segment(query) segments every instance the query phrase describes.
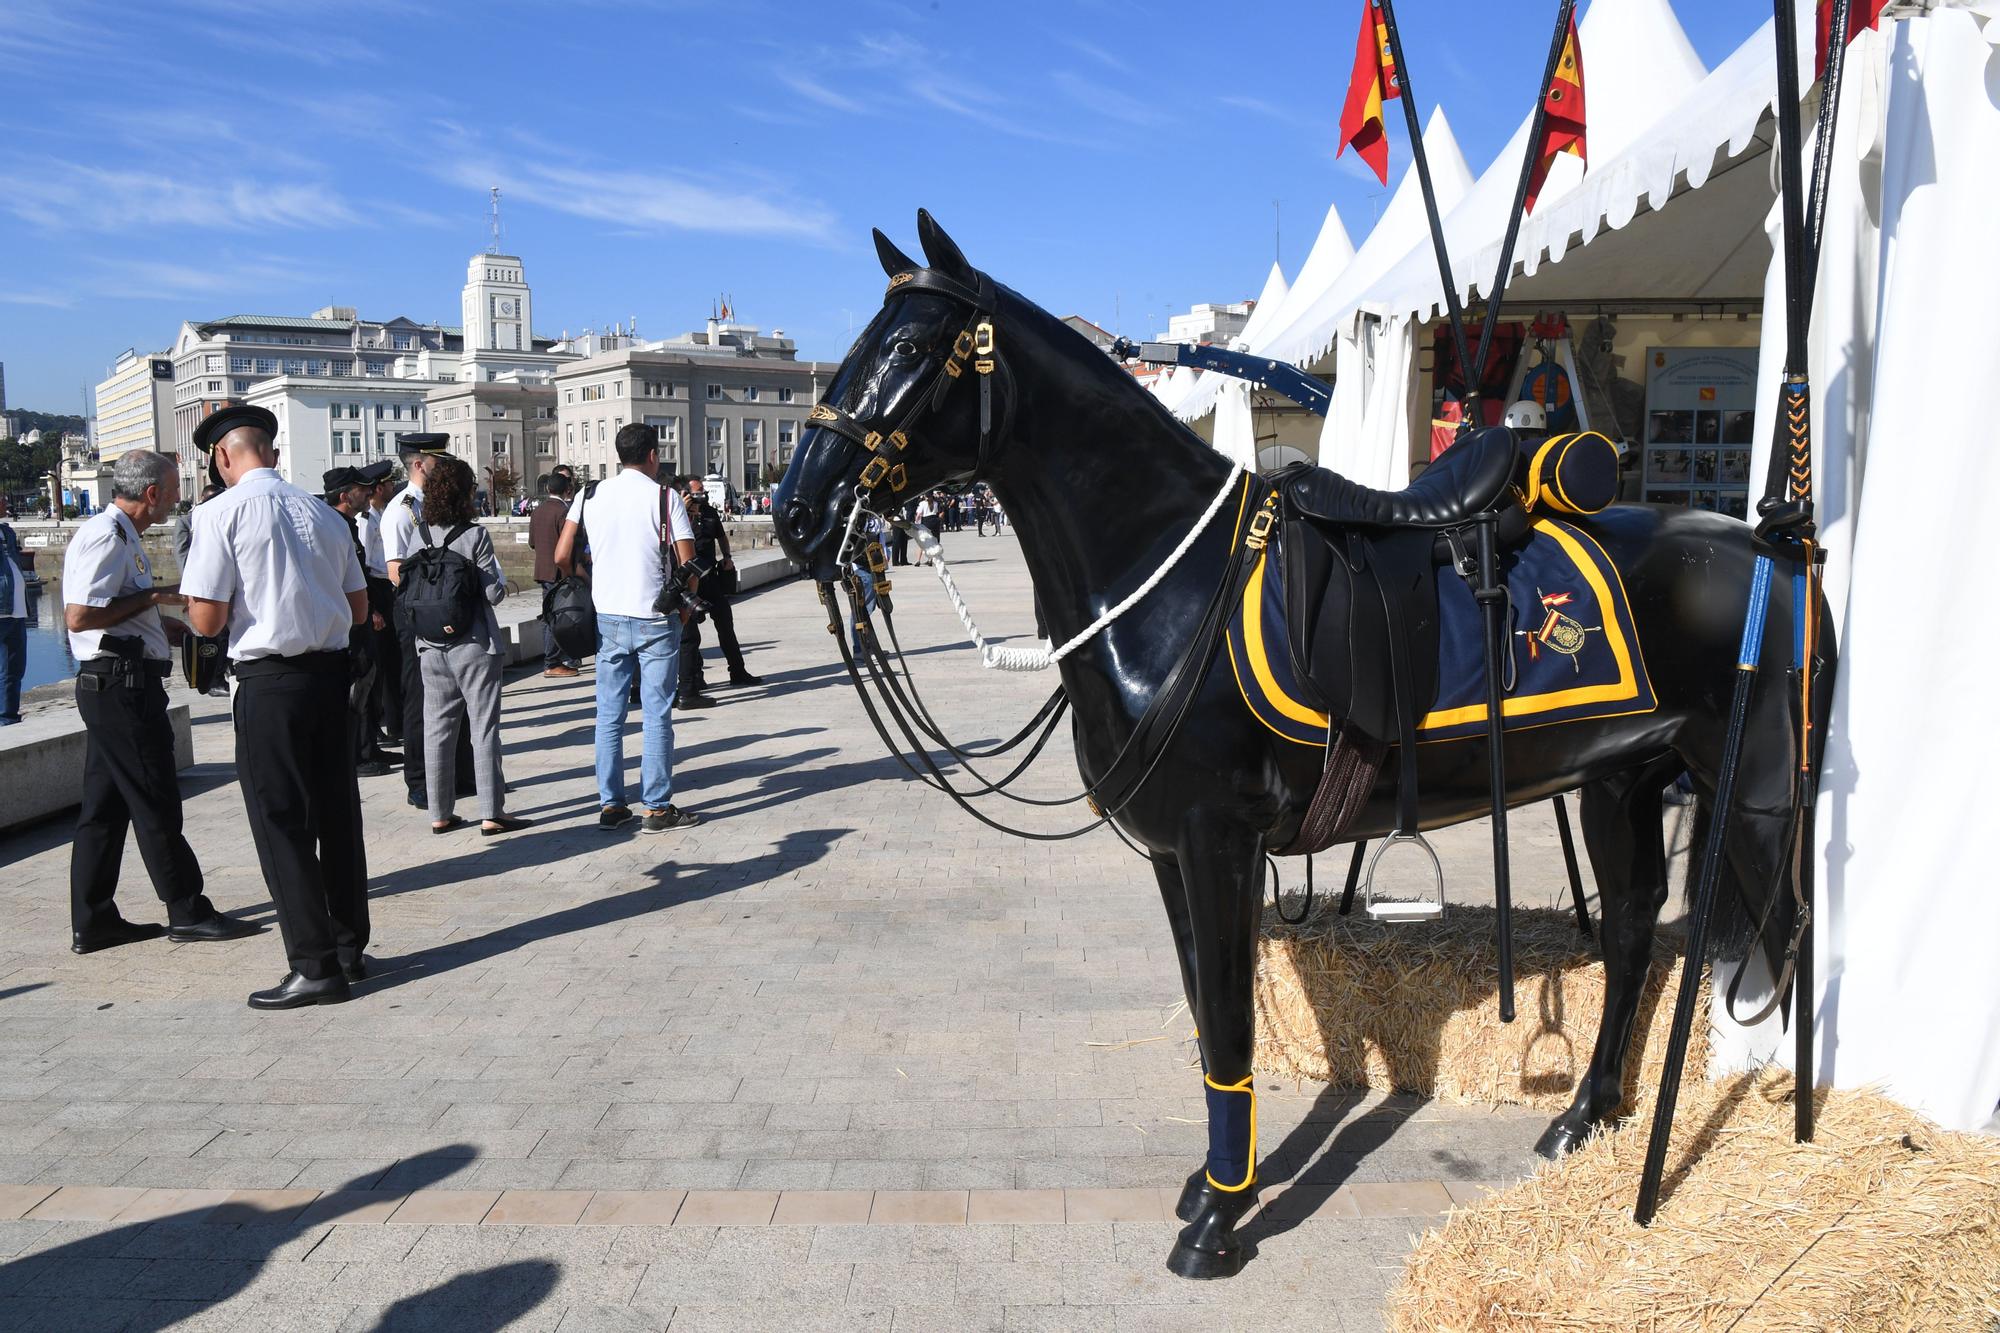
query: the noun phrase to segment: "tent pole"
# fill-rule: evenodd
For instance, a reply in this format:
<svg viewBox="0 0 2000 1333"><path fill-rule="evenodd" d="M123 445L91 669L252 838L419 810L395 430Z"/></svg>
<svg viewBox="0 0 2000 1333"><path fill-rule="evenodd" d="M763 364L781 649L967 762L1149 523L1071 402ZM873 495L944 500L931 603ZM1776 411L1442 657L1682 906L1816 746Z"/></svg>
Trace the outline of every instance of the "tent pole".
<svg viewBox="0 0 2000 1333"><path fill-rule="evenodd" d="M1467 367L1466 411L1460 430L1470 429L1474 418L1473 406L1479 398L1484 369L1499 323L1500 307L1508 282L1519 228L1525 213L1526 197L1537 161L1547 117L1547 97L1565 44L1576 0L1561 0L1551 45L1535 103L1526 150L1493 284L1487 295L1487 309L1473 361Z"/></svg>
<svg viewBox="0 0 2000 1333"><path fill-rule="evenodd" d="M1469 364L1471 350L1466 335L1464 310L1453 279L1446 240L1443 231L1407 65L1391 0L1377 0L1386 32L1413 156L1441 278L1456 349L1461 367Z"/></svg>

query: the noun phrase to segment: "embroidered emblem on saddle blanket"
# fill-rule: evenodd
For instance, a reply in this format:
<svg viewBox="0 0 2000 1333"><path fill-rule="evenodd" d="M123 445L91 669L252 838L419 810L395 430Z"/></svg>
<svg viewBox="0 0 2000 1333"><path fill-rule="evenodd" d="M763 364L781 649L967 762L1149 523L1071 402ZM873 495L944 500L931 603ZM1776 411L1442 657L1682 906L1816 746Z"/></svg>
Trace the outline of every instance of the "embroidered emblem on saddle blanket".
<svg viewBox="0 0 2000 1333"><path fill-rule="evenodd" d="M1576 525L1547 517L1535 520L1529 542L1501 556L1502 573L1510 594L1507 647L1502 653L1503 714L1507 731L1652 711L1658 703L1642 657L1628 601L1618 572L1598 543ZM1246 706L1266 728L1296 743L1325 747L1329 717L1301 701L1302 691L1287 648L1283 566L1276 538L1258 558L1227 632L1229 663ZM1437 571L1440 630L1438 692L1418 724L1418 743L1484 734L1486 717L1481 615L1467 583L1450 569Z"/></svg>

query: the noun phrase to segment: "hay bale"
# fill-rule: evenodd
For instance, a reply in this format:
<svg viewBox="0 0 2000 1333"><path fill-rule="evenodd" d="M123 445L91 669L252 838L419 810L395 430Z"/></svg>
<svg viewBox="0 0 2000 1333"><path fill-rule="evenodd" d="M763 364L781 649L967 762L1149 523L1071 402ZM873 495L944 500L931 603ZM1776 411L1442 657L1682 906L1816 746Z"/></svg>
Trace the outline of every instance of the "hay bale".
<svg viewBox="0 0 2000 1333"><path fill-rule="evenodd" d="M1395 925L1329 911L1298 928L1284 926L1269 913L1259 947L1256 1067L1261 1071L1343 1087L1414 1093L1460 1103L1518 1103L1559 1112L1569 1104L1595 1044L1605 990L1604 966L1567 911L1519 910L1514 913L1517 1019L1512 1025L1500 1022L1494 910L1453 906L1441 921ZM1681 939L1661 932L1634 1031L1644 1038L1644 1060L1627 1060L1627 1107L1641 1089L1656 1087L1681 969ZM1687 1068L1702 1072L1708 1061L1707 1022L1696 1020ZM1707 1013L1707 981L1704 975L1697 1013Z"/></svg>
<svg viewBox="0 0 2000 1333"><path fill-rule="evenodd" d="M1388 1304L1389 1327L1406 1333L1473 1330L1736 1330L1989 1330L2000 1321L2000 1139L1941 1131L1914 1112L1871 1093L1819 1091L1816 1141L1793 1143L1790 1075L1771 1071L1685 1087L1667 1160L1666 1194L1650 1229L1630 1219L1651 1116L1594 1138L1563 1162L1546 1165L1525 1182L1458 1212L1420 1239Z"/></svg>

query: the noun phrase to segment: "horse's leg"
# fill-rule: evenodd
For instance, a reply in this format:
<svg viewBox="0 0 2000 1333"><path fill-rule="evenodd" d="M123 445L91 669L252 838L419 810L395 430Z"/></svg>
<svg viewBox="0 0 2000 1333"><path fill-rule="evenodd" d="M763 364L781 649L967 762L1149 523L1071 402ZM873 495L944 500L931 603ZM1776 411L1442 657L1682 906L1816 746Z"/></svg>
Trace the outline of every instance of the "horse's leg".
<svg viewBox="0 0 2000 1333"><path fill-rule="evenodd" d="M1166 913L1190 1015L1194 1016L1197 1000L1197 966L1188 907L1188 897L1179 865L1171 856L1155 852L1150 857ZM1199 1212L1206 1183L1205 1169L1197 1168L1187 1179L1176 1207L1177 1216L1183 1221L1191 1221Z"/></svg>
<svg viewBox="0 0 2000 1333"><path fill-rule="evenodd" d="M1255 1203L1255 1098L1251 1067L1254 1042L1254 979L1256 936L1262 908L1262 845L1256 832L1201 811L1189 818L1178 853L1194 947L1196 1024L1204 1063L1210 1142L1203 1179L1196 1191L1191 1214L1170 1255L1167 1266L1178 1275L1193 1278L1226 1278L1239 1272L1247 1256L1233 1226Z"/></svg>
<svg viewBox="0 0 2000 1333"><path fill-rule="evenodd" d="M1586 846L1600 891L1600 936L1606 972L1605 1002L1593 1055L1570 1108L1553 1121L1534 1148L1543 1157L1557 1158L1569 1152L1617 1110L1622 1100L1623 1071L1648 970L1657 920L1668 893L1662 822L1662 789L1681 767L1677 759L1668 759L1623 772L1583 787L1580 812Z"/></svg>

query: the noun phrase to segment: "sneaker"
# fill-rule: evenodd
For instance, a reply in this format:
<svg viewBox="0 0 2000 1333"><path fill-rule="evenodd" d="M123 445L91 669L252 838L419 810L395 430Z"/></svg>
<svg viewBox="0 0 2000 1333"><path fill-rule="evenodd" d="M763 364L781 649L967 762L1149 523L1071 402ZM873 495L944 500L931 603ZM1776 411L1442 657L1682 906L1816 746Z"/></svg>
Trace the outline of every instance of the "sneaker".
<svg viewBox="0 0 2000 1333"><path fill-rule="evenodd" d="M610 832L620 828L633 819L633 813L629 808L622 805L605 806L601 811L599 819L599 828Z"/></svg>
<svg viewBox="0 0 2000 1333"><path fill-rule="evenodd" d="M700 817L671 804L662 810L648 810L642 823L641 832L649 834L655 834L677 829L693 827L701 822Z"/></svg>

